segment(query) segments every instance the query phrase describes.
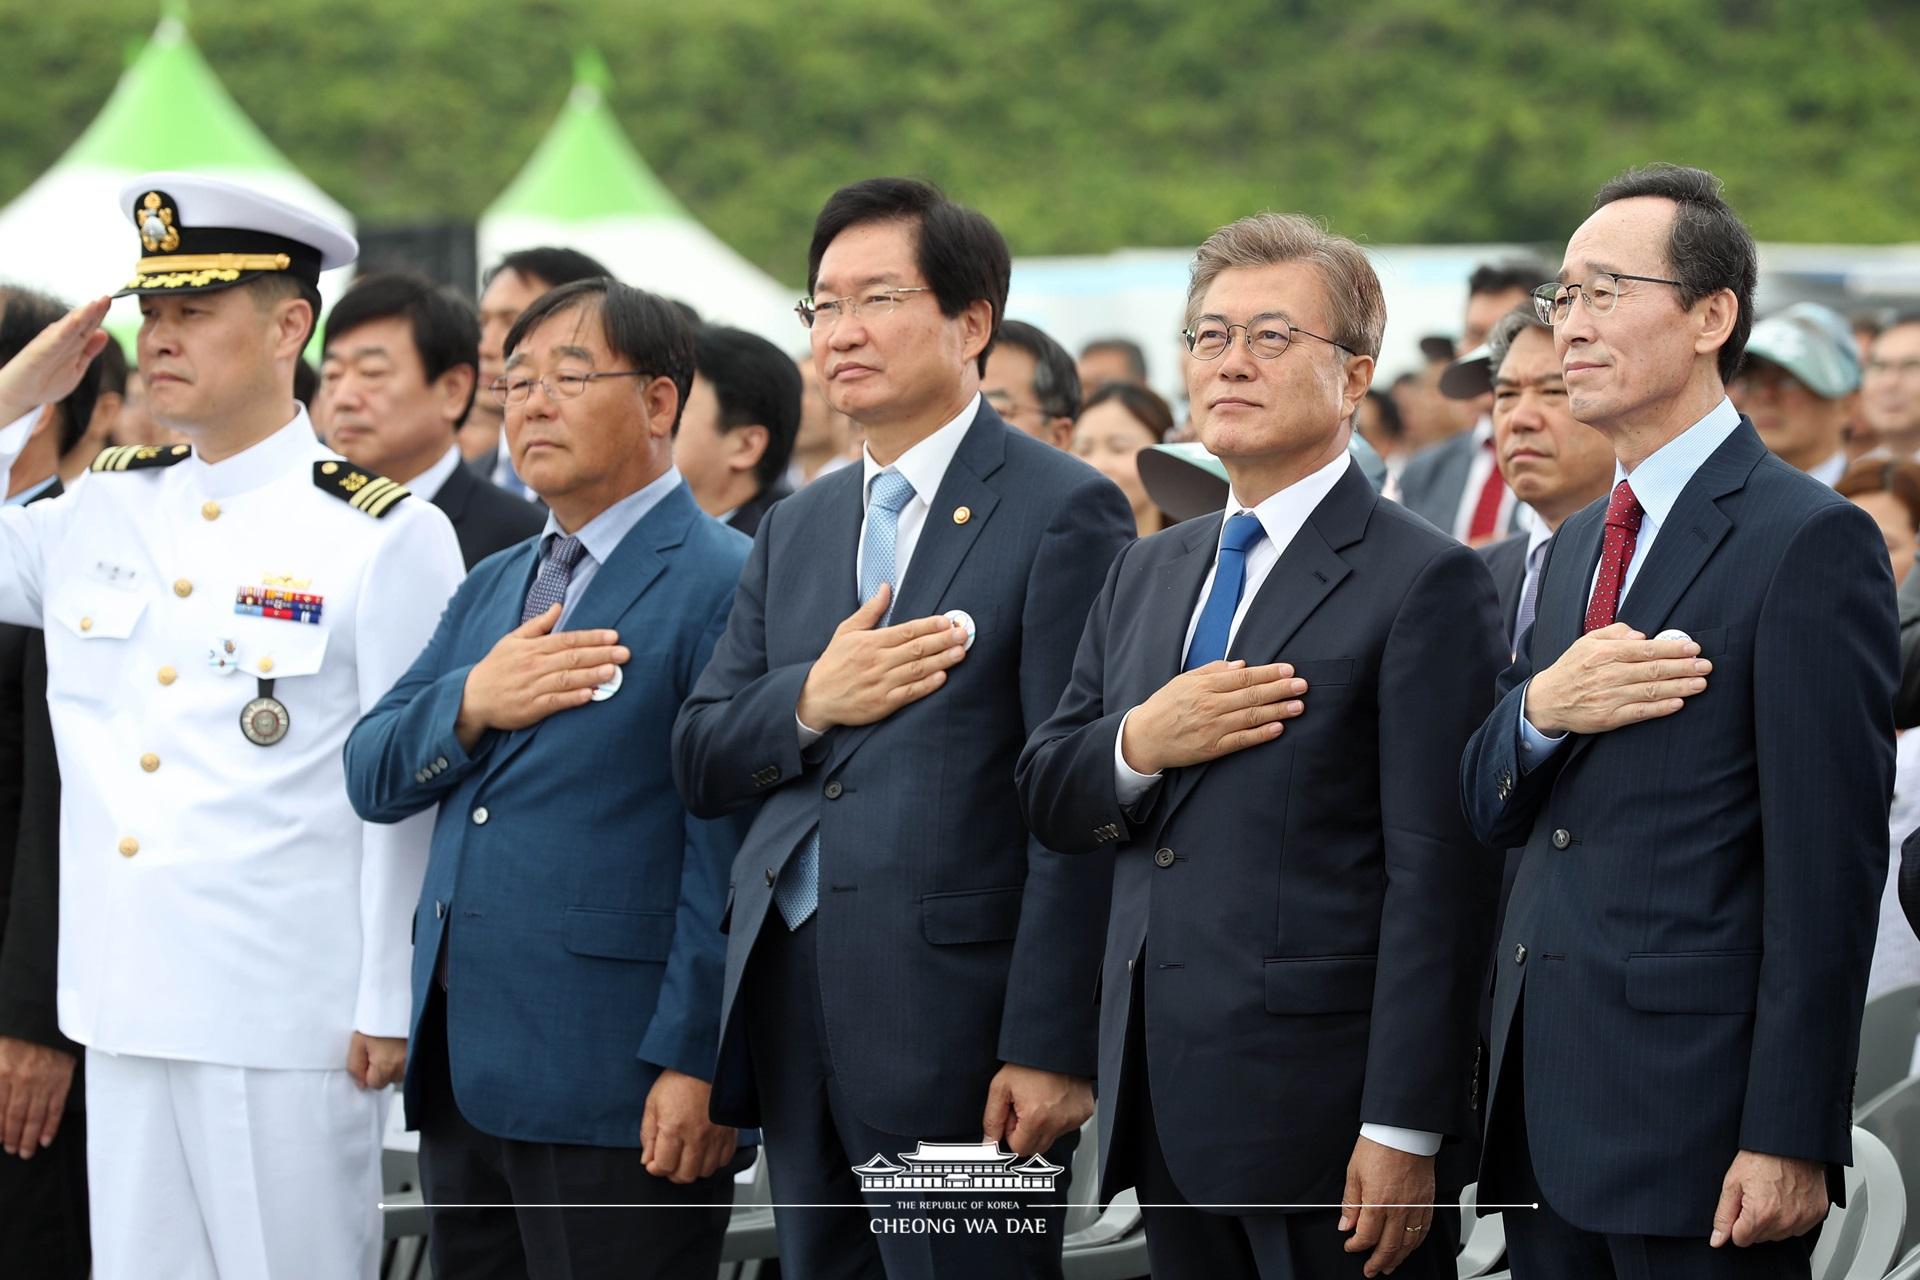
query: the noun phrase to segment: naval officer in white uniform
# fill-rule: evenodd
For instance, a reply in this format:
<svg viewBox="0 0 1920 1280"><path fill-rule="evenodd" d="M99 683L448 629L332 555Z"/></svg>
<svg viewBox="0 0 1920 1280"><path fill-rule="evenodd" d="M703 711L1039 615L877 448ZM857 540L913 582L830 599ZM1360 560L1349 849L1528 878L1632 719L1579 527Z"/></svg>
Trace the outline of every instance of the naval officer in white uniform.
<svg viewBox="0 0 1920 1280"><path fill-rule="evenodd" d="M193 443L107 449L75 488L56 501L0 510L0 619L46 630L49 703L63 781L58 1012L63 1033L87 1046L90 1201L96 1277L371 1278L378 1260L382 1086L401 1074L409 1005L409 930L431 836L426 816L388 827L359 822L344 793L342 751L349 730L417 656L463 572L454 533L441 511L326 451L292 392L293 370L315 322L318 272L354 260L354 238L321 217L233 185L177 172L145 175L121 195L142 255L125 292L140 295L138 357L154 418ZM1 476L42 404L58 399L103 344L104 298L74 311L0 372Z"/></svg>

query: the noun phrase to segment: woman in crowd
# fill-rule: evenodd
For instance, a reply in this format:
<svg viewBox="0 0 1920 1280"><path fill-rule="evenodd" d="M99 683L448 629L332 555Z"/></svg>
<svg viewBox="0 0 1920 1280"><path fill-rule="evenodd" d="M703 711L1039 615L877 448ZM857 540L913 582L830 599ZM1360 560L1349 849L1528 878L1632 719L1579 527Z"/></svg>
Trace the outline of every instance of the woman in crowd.
<svg viewBox="0 0 1920 1280"><path fill-rule="evenodd" d="M1889 820L1891 851L1889 874L1882 901L1877 939L1868 986L1868 998L1892 987L1920 980L1920 942L1901 907L1897 894L1902 842L1920 823L1920 731L1904 731L1897 738L1895 785ZM1850 499L1875 519L1885 537L1896 585L1903 581L1914 566L1920 531L1920 464L1910 461L1863 460L1852 465L1835 486L1837 493Z"/></svg>
<svg viewBox="0 0 1920 1280"><path fill-rule="evenodd" d="M1153 391L1131 383L1107 383L1087 399L1076 422L1071 441L1072 452L1104 474L1120 488L1131 504L1140 537L1158 532L1172 522L1149 498L1137 466L1139 452L1168 438L1175 422L1168 404Z"/></svg>

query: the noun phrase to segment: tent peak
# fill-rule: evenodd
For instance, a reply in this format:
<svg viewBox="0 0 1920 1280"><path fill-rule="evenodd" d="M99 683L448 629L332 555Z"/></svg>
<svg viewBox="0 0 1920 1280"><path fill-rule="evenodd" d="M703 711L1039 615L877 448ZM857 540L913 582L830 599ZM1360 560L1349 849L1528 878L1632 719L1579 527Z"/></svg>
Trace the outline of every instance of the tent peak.
<svg viewBox="0 0 1920 1280"><path fill-rule="evenodd" d="M576 52L573 59L573 79L575 88L592 88L604 96L612 92L612 73L606 61L597 48L587 45Z"/></svg>

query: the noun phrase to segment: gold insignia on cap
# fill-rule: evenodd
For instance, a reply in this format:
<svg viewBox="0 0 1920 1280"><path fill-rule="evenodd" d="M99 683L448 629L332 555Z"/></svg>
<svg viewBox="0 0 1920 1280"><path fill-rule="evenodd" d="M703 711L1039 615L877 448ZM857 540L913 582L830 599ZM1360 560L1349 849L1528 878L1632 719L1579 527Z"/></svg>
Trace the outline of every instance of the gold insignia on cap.
<svg viewBox="0 0 1920 1280"><path fill-rule="evenodd" d="M970 508L963 505L955 509L951 518L956 525L964 525L970 521L972 514Z"/></svg>
<svg viewBox="0 0 1920 1280"><path fill-rule="evenodd" d="M149 191L143 199L140 210L136 211L135 220L144 246L148 252L171 252L179 247L180 237L173 208L164 204L158 192Z"/></svg>

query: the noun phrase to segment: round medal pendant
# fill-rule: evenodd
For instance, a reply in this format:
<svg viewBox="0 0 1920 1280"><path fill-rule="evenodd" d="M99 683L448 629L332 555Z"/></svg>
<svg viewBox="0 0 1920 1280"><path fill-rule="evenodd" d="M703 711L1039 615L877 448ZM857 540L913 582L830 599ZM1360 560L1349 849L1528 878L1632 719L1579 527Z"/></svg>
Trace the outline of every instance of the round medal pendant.
<svg viewBox="0 0 1920 1280"><path fill-rule="evenodd" d="M260 696L249 702L243 709L240 716L240 726L245 737L257 746L267 747L277 744L286 736L290 726L290 715L284 704L270 696Z"/></svg>

